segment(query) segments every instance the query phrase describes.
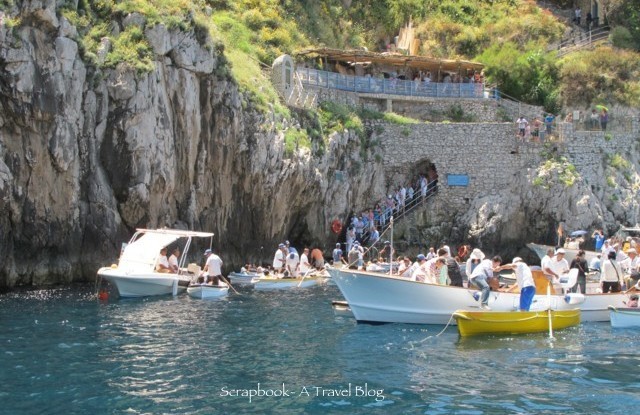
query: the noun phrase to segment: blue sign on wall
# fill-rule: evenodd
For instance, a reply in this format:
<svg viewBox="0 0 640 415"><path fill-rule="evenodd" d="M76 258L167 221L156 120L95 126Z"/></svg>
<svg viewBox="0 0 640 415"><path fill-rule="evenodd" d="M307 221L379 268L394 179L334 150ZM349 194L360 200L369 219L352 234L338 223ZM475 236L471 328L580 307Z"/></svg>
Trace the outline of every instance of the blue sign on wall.
<svg viewBox="0 0 640 415"><path fill-rule="evenodd" d="M469 179L468 175L464 174L447 174L447 182L448 186L458 186L467 187L469 184Z"/></svg>

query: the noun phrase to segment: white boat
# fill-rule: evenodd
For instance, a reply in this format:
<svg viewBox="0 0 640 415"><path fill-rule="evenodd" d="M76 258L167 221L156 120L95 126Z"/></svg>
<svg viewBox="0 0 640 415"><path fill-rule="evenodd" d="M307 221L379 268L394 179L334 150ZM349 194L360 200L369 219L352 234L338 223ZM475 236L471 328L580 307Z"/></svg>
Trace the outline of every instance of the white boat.
<svg viewBox="0 0 640 415"><path fill-rule="evenodd" d="M194 298L204 299L207 298L218 298L226 296L228 294L229 286L225 283L220 283L223 285L211 285L202 283L204 284L192 284L187 287L187 291L188 295Z"/></svg>
<svg viewBox="0 0 640 415"><path fill-rule="evenodd" d="M121 297L136 297L171 294L175 295L186 290L193 276L183 268L189 247L193 238L211 238L213 233L166 229L138 229L123 250L117 265L100 268L97 273L99 277L103 278L113 284ZM155 271L155 266L161 249L182 238L186 239L182 254L179 259L179 271L175 273L160 273Z"/></svg>
<svg viewBox="0 0 640 415"><path fill-rule="evenodd" d="M404 278L363 271L329 268L329 272L342 293L357 321L362 322L378 322L432 324L447 324L457 309L479 309L479 290L472 288L446 286L412 281ZM609 321L608 305L623 307L628 295L621 293L599 294L535 295L531 311L545 310L549 308L556 310L565 310L580 308L582 315L582 321ZM519 294L492 290L489 300L491 310L502 311L516 310L519 305Z"/></svg>
<svg viewBox="0 0 640 415"><path fill-rule="evenodd" d="M254 289L259 290L283 290L299 288L308 288L322 283L326 281L326 278L322 276L311 276L292 278L284 278L280 276L262 276L253 279Z"/></svg>
<svg viewBox="0 0 640 415"><path fill-rule="evenodd" d="M231 272L228 277L233 285L253 285L253 279L258 278L262 275L256 272Z"/></svg>
<svg viewBox="0 0 640 415"><path fill-rule="evenodd" d="M611 326L615 328L623 328L640 327L640 308L636 308L620 307L609 306L609 310L611 323Z"/></svg>
<svg viewBox="0 0 640 415"><path fill-rule="evenodd" d="M525 245L530 249L534 251L538 256L541 260L547 253L548 249L556 249L552 246L532 243L529 243ZM563 248L565 251L565 259L570 263L576 257L579 250L570 248ZM590 264L592 259L596 257L597 253L594 251L589 251L585 250L585 258L588 264Z"/></svg>

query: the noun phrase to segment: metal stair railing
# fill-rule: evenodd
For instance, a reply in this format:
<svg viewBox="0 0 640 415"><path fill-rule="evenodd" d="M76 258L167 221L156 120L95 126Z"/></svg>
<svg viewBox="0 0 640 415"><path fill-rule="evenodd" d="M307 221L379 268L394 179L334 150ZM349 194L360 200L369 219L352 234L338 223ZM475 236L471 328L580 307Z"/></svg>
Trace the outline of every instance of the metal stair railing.
<svg viewBox="0 0 640 415"><path fill-rule="evenodd" d="M420 191L414 192L414 197L406 201L404 207L398 206L393 210L392 214L395 225L396 224L410 213L417 209L419 207L425 204L437 194L437 184L431 188L427 190L427 194L423 197ZM374 220L374 224L381 235L391 226L389 218L383 221L381 220ZM371 231L368 229L363 232L363 240L368 240ZM386 211L382 213L386 215Z"/></svg>

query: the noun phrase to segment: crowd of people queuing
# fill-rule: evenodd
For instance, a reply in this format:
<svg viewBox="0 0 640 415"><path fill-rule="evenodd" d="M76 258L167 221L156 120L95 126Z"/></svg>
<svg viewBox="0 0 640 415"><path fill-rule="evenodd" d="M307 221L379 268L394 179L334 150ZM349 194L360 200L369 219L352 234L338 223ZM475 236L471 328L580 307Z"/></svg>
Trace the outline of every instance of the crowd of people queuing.
<svg viewBox="0 0 640 415"><path fill-rule="evenodd" d="M386 195L372 208L365 210L359 215L352 214L347 224L345 248L347 253L350 252L355 242L368 246L372 246L380 240L380 231L388 225L392 216L397 216L428 197L437 192L438 176L436 168L432 165L427 173L419 175L414 182L406 185L400 185Z"/></svg>

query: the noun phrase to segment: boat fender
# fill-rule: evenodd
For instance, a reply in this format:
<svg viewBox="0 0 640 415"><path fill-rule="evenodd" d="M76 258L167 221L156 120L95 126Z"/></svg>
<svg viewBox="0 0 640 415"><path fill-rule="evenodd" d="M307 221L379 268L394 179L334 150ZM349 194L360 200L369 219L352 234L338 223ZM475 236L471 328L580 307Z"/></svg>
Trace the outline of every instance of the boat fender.
<svg viewBox="0 0 640 415"><path fill-rule="evenodd" d="M473 298L477 301L479 301L481 297L481 292L477 291L473 293Z"/></svg>
<svg viewBox="0 0 640 415"><path fill-rule="evenodd" d="M570 293L565 295L564 300L567 304L580 304L584 302L586 298L584 294L578 293Z"/></svg>
<svg viewBox="0 0 640 415"><path fill-rule="evenodd" d="M332 230L335 234L339 234L342 230L342 226L341 222L337 219L336 219L332 222L331 227Z"/></svg>

